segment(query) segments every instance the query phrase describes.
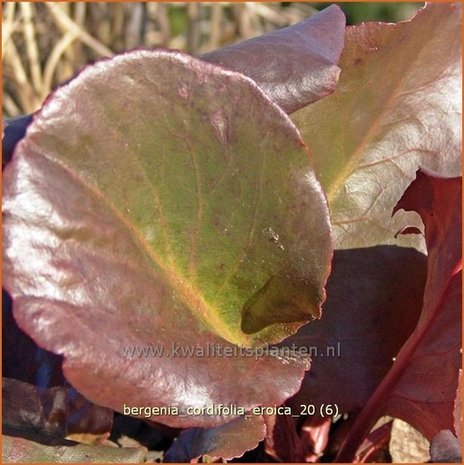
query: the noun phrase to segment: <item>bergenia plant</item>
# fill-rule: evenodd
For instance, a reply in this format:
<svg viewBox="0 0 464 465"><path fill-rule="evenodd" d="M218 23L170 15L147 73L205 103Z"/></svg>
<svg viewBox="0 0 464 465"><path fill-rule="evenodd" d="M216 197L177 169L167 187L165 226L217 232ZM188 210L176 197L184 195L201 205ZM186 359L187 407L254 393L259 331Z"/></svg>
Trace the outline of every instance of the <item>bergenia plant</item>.
<svg viewBox="0 0 464 465"><path fill-rule="evenodd" d="M4 459L8 461L145 461L144 449L120 451L100 445L112 428L113 412L136 417L170 431L172 444L163 459L178 462L212 458L233 459L258 446L277 461L296 462L326 460L345 462L373 460L388 441L392 422L373 428L382 416L404 419L431 441L434 460L449 460L449 444L459 451L461 417L458 384L461 354L461 9L459 4L428 4L411 20L395 24L371 23L345 27L344 14L333 5L299 24L197 57L171 50L136 50L95 63L52 93L36 114L4 123L3 234L4 336Z"/></svg>

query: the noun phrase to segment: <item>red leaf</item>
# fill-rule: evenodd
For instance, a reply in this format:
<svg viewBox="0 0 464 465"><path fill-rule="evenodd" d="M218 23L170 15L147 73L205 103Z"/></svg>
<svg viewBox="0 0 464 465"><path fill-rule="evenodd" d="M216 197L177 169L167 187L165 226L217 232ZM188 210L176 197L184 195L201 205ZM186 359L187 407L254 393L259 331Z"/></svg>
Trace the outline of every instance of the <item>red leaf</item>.
<svg viewBox="0 0 464 465"><path fill-rule="evenodd" d="M324 305L322 318L306 325L295 335L285 341L286 345L295 344L312 348L311 370L307 372L300 391L289 401L294 411L299 411L301 404L315 404L317 408L323 404L337 404L340 413L351 413L361 410L375 389L392 365L392 361L415 327L420 314L426 274L426 257L415 250L391 246L379 246L369 248L335 251L332 266L332 272L327 285L327 300Z"/></svg>
<svg viewBox="0 0 464 465"><path fill-rule="evenodd" d="M71 384L95 403L123 412L125 407L150 406L165 407L154 420L174 426L214 426L232 419L220 413L200 415L188 414L187 409L234 403L246 410L258 405L279 405L297 391L309 362L307 357L242 357L238 350L283 340L305 322L319 316L331 257L330 223L326 202L299 134L287 116L249 78L177 52L161 51L135 51L88 67L77 78L55 92L37 114L4 173L4 257L5 285L13 296L15 317L21 328L48 350L64 355L63 371ZM155 347L163 352L142 357L128 357L125 349ZM224 349L231 357L200 356L212 346ZM183 356L173 352L173 346L197 351ZM171 414L170 407L178 408L186 416Z"/></svg>
<svg viewBox="0 0 464 465"><path fill-rule="evenodd" d="M387 414L403 419L420 431L429 439L441 429L453 429L453 411L459 368L461 364L460 352L461 342L460 328L461 324L461 192L462 178L444 178L423 170L419 170L416 179L406 191L394 210L417 211L425 225L425 235L428 252L428 272L422 314L416 329L398 355L397 362L409 364L390 395Z"/></svg>
<svg viewBox="0 0 464 465"><path fill-rule="evenodd" d="M356 421L341 450L337 459L341 461L351 461L359 443L365 436L376 419L382 414L398 417L409 423L429 439L441 430L454 428L453 414L461 357L461 300L462 296L461 277L461 246L462 202L461 198L462 178L445 178L424 170L419 170L414 181L407 189L393 212L401 208L419 213L425 226L425 235L428 252L428 262L427 281L424 295L422 312L416 328L400 351L393 366L371 397Z"/></svg>

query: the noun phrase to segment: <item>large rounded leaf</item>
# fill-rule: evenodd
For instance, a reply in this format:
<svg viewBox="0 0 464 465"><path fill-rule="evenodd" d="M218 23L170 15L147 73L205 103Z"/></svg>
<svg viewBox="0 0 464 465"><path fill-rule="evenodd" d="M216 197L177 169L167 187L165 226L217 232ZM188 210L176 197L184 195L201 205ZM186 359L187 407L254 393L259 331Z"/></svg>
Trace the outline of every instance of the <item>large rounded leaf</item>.
<svg viewBox="0 0 464 465"><path fill-rule="evenodd" d="M308 360L270 356L245 358L237 349L281 340L307 321L319 316L331 253L329 222L326 202L300 138L287 116L248 78L176 52L158 51L137 51L88 67L79 77L56 92L37 115L4 173L4 260L5 284L15 300L15 316L20 326L42 346L65 356L64 373L83 394L96 402L122 412L123 404L198 407L230 402L246 408L259 404L279 403L297 391ZM184 417L167 414L155 419L173 425L211 425L225 420L223 415ZM140 350L149 346L157 350L148 354ZM210 356L212 351L220 352L227 357Z"/></svg>

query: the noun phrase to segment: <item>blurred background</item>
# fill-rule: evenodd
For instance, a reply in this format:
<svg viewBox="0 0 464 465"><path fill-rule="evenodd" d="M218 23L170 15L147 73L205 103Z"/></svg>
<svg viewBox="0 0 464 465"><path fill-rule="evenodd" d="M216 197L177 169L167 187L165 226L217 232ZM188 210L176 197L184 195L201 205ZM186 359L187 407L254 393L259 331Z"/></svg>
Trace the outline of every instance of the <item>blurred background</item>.
<svg viewBox="0 0 464 465"><path fill-rule="evenodd" d="M104 57L137 47L164 47L180 49L196 55L245 39L296 23L326 7L331 3L296 3L290 2L268 3L249 2L245 3L216 2L206 3L165 3L143 2L118 3L48 2L2 2L3 118L10 118L35 111L40 107L44 99L56 85L70 78L87 64ZM423 3L337 3L346 13L348 24L355 24L365 21L380 21L395 22L410 18Z"/></svg>

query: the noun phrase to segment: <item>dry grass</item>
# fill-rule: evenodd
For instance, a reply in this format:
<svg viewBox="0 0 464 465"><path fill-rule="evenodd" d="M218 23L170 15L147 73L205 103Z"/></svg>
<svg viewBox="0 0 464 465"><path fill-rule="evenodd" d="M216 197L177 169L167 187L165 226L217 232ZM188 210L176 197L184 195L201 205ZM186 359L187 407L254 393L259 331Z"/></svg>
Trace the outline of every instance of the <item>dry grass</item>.
<svg viewBox="0 0 464 465"><path fill-rule="evenodd" d="M45 98L56 85L70 78L87 64L106 56L137 47L164 47L180 49L196 55L227 44L295 23L312 14L315 10L307 4L290 4L283 7L279 4L249 3L234 4L230 3L89 3L77 2L69 3L45 2L39 3L17 2L3 2L2 50L3 76L3 116L9 118L37 110Z"/></svg>

